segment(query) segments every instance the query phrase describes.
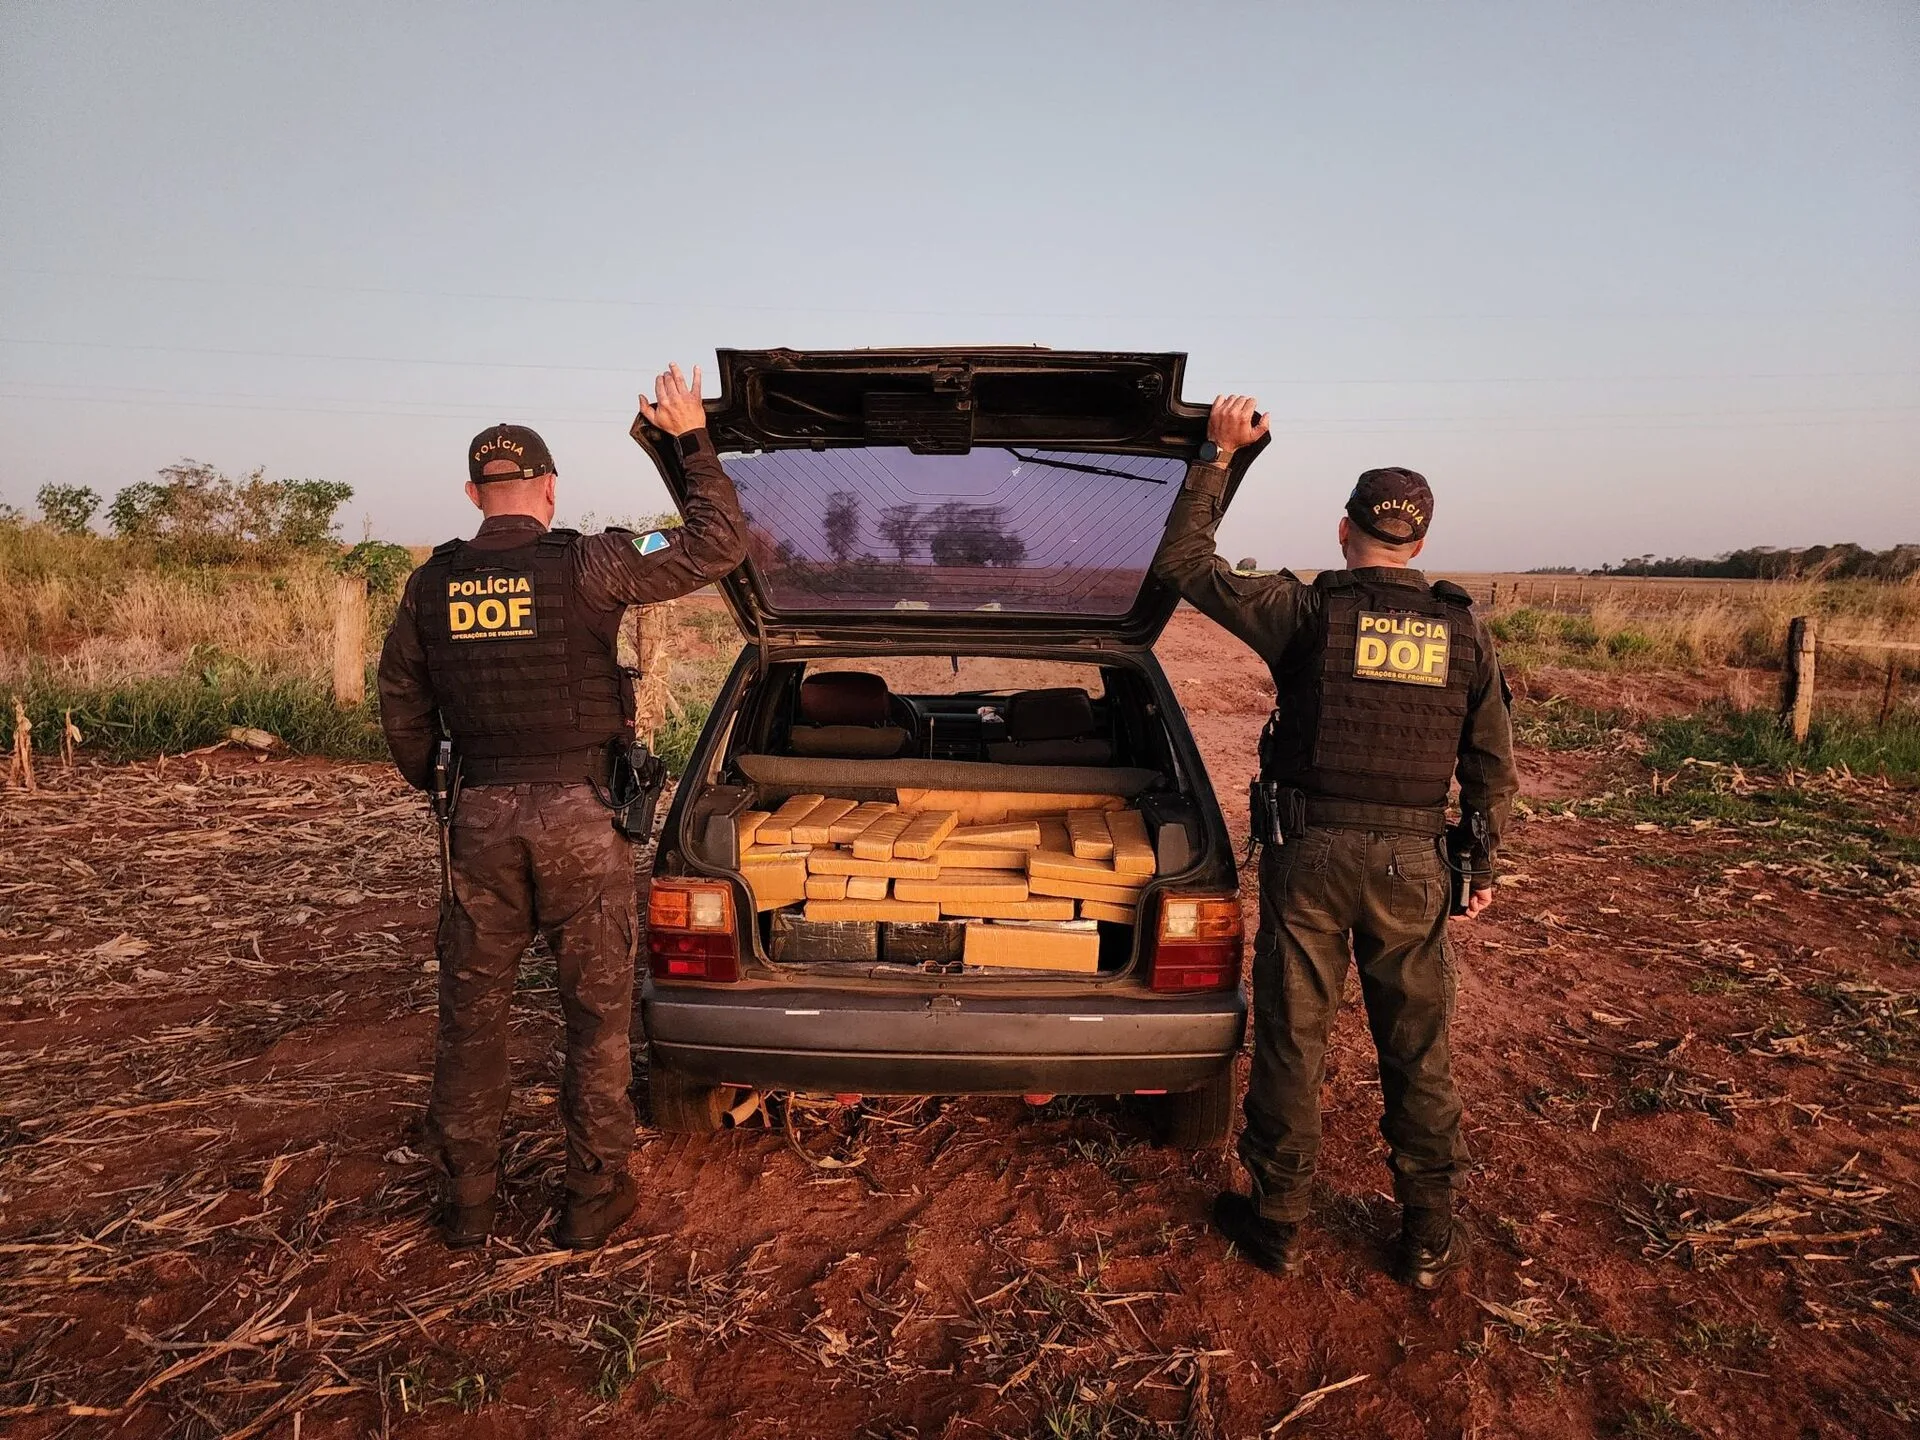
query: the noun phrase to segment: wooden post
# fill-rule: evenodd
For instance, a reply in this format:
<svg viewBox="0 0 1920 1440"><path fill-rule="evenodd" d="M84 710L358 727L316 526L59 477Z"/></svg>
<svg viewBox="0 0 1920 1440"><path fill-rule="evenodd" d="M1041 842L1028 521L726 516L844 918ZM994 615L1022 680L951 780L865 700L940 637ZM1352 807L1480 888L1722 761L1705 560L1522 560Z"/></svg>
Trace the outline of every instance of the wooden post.
<svg viewBox="0 0 1920 1440"><path fill-rule="evenodd" d="M1881 729L1887 725L1892 710L1896 692L1896 681L1897 669L1900 663L1900 653L1896 651L1889 653L1882 699L1878 714L1877 725Z"/></svg>
<svg viewBox="0 0 1920 1440"><path fill-rule="evenodd" d="M1797 743L1805 743L1809 732L1814 699L1817 633L1817 619L1810 616L1798 616L1790 621L1785 660L1785 674L1782 703L1782 718Z"/></svg>
<svg viewBox="0 0 1920 1440"><path fill-rule="evenodd" d="M362 575L341 575L336 582L333 624L333 696L335 704L343 708L359 707L365 698L365 656L367 621L367 583Z"/></svg>

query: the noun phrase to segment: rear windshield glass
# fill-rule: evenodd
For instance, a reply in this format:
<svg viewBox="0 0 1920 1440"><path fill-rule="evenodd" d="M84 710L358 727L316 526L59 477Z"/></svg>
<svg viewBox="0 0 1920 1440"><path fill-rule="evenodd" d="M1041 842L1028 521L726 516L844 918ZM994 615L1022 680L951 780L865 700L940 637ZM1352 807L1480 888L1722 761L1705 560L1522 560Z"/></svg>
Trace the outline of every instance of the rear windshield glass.
<svg viewBox="0 0 1920 1440"><path fill-rule="evenodd" d="M808 673L851 671L879 674L893 694L919 696L967 695L976 693L1009 695L1026 690L1067 687L1080 688L1096 699L1104 694L1104 674L1098 666L1016 658L941 655L935 656L892 656L821 660L808 664Z"/></svg>
<svg viewBox="0 0 1920 1440"><path fill-rule="evenodd" d="M1185 461L1175 458L978 447L965 455L917 455L901 447L768 451L724 456L751 524L752 562L776 612L871 610L995 611L1097 616L1122 616L1132 608L1184 477Z"/></svg>

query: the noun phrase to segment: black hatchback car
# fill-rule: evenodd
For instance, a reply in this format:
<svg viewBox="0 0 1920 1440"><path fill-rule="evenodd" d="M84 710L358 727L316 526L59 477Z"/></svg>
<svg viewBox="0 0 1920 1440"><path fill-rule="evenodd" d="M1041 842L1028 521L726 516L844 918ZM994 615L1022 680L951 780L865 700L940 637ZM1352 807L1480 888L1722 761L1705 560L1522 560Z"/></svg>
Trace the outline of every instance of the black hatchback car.
<svg viewBox="0 0 1920 1440"><path fill-rule="evenodd" d="M752 524L749 558L721 586L747 641L718 695L664 823L652 879L643 1003L654 1124L672 1131L712 1130L747 1087L852 1094L1147 1095L1173 1144L1217 1144L1230 1124L1232 1060L1243 1036L1242 925L1231 842L1180 706L1151 649L1178 599L1148 571L1173 502L1204 436L1208 409L1179 400L1184 355L957 348L952 350L718 352L721 395L707 402L710 429ZM744 877L743 817L775 812L792 797L821 794L908 808L929 795L989 795L1016 817L1068 800L1137 810L1153 852L1131 911L1085 905L1086 966L1075 973L995 968L888 943L853 925L843 952L829 939L792 947L786 923ZM639 420L632 431L678 499L686 493L674 446ZM1254 456L1237 452L1228 495Z"/></svg>

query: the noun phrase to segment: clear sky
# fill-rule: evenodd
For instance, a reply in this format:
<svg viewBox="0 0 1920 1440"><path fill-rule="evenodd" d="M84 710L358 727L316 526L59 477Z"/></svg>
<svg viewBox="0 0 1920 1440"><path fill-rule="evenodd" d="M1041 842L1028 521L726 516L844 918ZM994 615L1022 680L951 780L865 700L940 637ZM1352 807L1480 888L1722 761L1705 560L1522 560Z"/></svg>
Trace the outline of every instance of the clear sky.
<svg viewBox="0 0 1920 1440"><path fill-rule="evenodd" d="M353 484L345 530L422 542L469 530L463 446L483 424L510 418L542 429L561 468L562 516L650 513L666 496L625 433L636 385L669 360L710 363L713 347L1009 343L1188 351L1188 398L1236 388L1258 394L1280 431L1223 528L1224 548L1272 564L1326 564L1333 521L1358 470L1393 463L1425 471L1439 496L1429 558L1437 568L1507 568L1771 544L1920 541L1920 5L1912 1L1551 4L730 4L130 3L6 0L0 33L0 497L22 507L50 479L111 491L181 457Z"/></svg>

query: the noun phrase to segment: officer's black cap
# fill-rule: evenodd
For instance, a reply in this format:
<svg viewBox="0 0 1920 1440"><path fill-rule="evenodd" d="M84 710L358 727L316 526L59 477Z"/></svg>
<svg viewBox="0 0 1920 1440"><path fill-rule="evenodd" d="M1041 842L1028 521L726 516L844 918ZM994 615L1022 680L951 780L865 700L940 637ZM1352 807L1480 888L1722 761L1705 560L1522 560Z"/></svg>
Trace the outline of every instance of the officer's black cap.
<svg viewBox="0 0 1920 1440"><path fill-rule="evenodd" d="M481 432L470 444L469 463L470 480L475 484L533 478L555 472L554 462L544 440L531 428L502 423ZM518 468L510 472L484 473L489 464L502 461L509 462Z"/></svg>
<svg viewBox="0 0 1920 1440"><path fill-rule="evenodd" d="M1435 503L1427 480L1418 473L1398 466L1365 471L1359 478L1346 506L1347 517L1359 528L1380 541L1395 545L1409 544L1422 539L1429 528Z"/></svg>

